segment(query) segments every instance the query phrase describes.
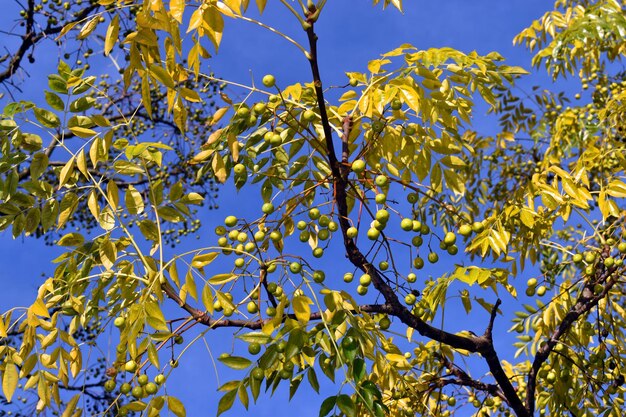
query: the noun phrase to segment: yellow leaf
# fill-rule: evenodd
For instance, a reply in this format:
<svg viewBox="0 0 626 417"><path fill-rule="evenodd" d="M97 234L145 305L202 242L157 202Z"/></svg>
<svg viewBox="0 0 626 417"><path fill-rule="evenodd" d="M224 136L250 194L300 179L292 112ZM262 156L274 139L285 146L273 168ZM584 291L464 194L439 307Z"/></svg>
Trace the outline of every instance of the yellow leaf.
<svg viewBox="0 0 626 417"><path fill-rule="evenodd" d="M73 172L74 164L74 157L71 157L70 159L64 166L61 170L59 177L59 189L67 182L70 176Z"/></svg>
<svg viewBox="0 0 626 417"><path fill-rule="evenodd" d="M185 6L185 0L170 0L170 11L172 18L174 18L177 22L182 24L182 22Z"/></svg>
<svg viewBox="0 0 626 417"><path fill-rule="evenodd" d="M313 304L312 300L305 296L297 296L293 298L292 303L293 309L297 319L300 323L304 324L308 323L310 318L311 312L310 305Z"/></svg>
<svg viewBox="0 0 626 417"><path fill-rule="evenodd" d="M12 362L8 362L5 366L3 377L2 386L5 398L10 403L18 383L18 373L16 365Z"/></svg>
<svg viewBox="0 0 626 417"><path fill-rule="evenodd" d="M42 299L38 298L37 298L35 302L31 305L30 310L35 314L39 316L48 317L50 317L48 310L45 305Z"/></svg>
<svg viewBox="0 0 626 417"><path fill-rule="evenodd" d="M95 30L97 26L99 21L100 15L96 15L83 25L77 37L78 40L82 40L86 38L88 36Z"/></svg>
<svg viewBox="0 0 626 417"><path fill-rule="evenodd" d="M104 53L106 57L110 52L114 46L118 38L119 32L119 16L120 15L116 14L108 26L107 31L105 36Z"/></svg>

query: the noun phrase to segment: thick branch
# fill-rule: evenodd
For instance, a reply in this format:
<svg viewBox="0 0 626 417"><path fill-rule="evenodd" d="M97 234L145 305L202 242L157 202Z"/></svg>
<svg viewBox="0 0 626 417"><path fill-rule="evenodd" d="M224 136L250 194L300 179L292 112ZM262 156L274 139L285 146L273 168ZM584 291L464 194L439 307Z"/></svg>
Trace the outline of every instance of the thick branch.
<svg viewBox="0 0 626 417"><path fill-rule="evenodd" d="M534 414L535 406L535 395L538 373L542 365L548 358L562 336L566 334L574 323L582 316L586 314L597 305L600 300L606 296L613 286L617 283L619 275L624 272L624 268L618 271L616 267L610 268L599 267L593 279L588 279L578 297L575 304L569 310L561 322L543 346L540 347L535 357L530 371L528 377L526 397L526 407L530 415ZM605 284L603 289L599 294L594 294L594 288L597 284ZM609 255L605 252L597 264L602 265L603 259Z"/></svg>
<svg viewBox="0 0 626 417"><path fill-rule="evenodd" d="M384 278L359 249L352 238L348 237L347 230L350 226L348 219L347 190L348 183L342 174L342 163L338 161L332 139L332 132L326 109L317 57L317 36L314 31L314 19L307 19L310 25L306 31L309 40L310 50L309 59L324 133L328 159L330 163L333 180L334 196L337 205L339 222L341 227L347 257L353 265L371 276L373 285L383 296L387 305L391 308L391 314L397 317L406 325L416 330L423 336L450 346L454 348L481 354L487 362L490 370L512 409L521 417L529 416L523 404L502 367L496 353L490 335L492 331L488 328L485 336L462 336L444 331L432 326L415 316L402 304L393 288L386 282ZM493 313L489 326L493 326Z"/></svg>

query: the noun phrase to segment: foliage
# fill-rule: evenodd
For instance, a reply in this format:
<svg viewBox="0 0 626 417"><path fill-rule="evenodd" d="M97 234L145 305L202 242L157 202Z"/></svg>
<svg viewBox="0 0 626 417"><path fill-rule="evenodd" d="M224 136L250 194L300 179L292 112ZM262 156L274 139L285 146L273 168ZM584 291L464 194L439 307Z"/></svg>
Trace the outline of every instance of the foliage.
<svg viewBox="0 0 626 417"><path fill-rule="evenodd" d="M285 87L270 74L246 90L245 100L237 101L222 93L223 106L214 111L209 124L221 126L185 154L143 133L149 128L115 119L105 110L119 102L122 89L97 89L84 67L73 69L62 61L50 77L45 106L23 101L6 106L1 123L1 224L15 235L52 232L77 219L98 225L98 235L67 231L56 243L65 250L31 306L9 310L0 319L0 335L20 334L19 342L0 346L3 393L10 402L20 380L39 395L38 410L51 409L68 416L80 414L78 398L59 395L59 389L81 380L88 365L82 352L112 325L120 329L115 358L107 364L105 389L114 394L106 413L158 415L166 407L177 416L186 415L183 402L161 389L167 377L185 357L184 338L198 340L210 331L230 331L240 341L218 358L223 365L240 372L241 378L222 384L218 416L239 400L246 407L265 391L288 385L291 397L304 382L317 392L323 379L342 383L335 394L321 401L320 416L446 415L578 415L620 415L624 404L624 264L624 147L626 74L615 69L624 52L624 1L563 0L515 38L536 53L532 65L545 67L555 77L578 76L581 93L560 92L550 85L519 97L512 86L527 71L505 65L500 54L465 53L449 48L420 50L406 44L369 62L367 72L346 72L346 86L324 89L318 61L315 25L327 2L281 2L306 33L307 47L273 28L269 28L301 50L311 66L311 80ZM87 40L103 32L105 54L113 50L124 20L128 31L119 42L129 58L121 76L126 87L141 93L141 112L155 119L155 106L162 101L185 145L193 130L194 111L206 104L197 87L217 79L200 71L206 37L217 51L229 18L265 25L251 17L247 0L144 2L101 0L81 20L66 24L61 34ZM167 223L195 222L197 206L205 200L190 181L166 177L177 167L166 163L186 158L199 184L209 178L259 196L256 218L229 215L215 229L215 244L172 255L164 250ZM496 350L494 322L513 309L510 332L517 332L515 362L501 360ZM496 137L481 136L470 124L476 101L482 99L499 118L501 131ZM64 158L59 166L51 167L38 132L46 132ZM445 319L446 308L466 313L472 328L456 328ZM322 261L333 253L342 253L350 264ZM490 372L479 376L470 367L482 360ZM88 327L97 334L86 342L75 335ZM76 145L55 132L67 132L85 140ZM180 306L186 318L171 314L169 304ZM384 6L402 7L400 1L384 1ZM267 1L257 0L258 12L262 13ZM19 166L29 166L20 182ZM445 270L433 266L442 258Z"/></svg>

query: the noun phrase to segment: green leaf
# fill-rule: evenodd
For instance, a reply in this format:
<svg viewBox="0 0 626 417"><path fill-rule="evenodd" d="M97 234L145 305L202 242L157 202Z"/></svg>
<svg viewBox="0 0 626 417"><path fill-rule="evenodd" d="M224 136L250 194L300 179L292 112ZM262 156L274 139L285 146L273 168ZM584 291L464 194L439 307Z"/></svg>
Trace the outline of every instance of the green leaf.
<svg viewBox="0 0 626 417"><path fill-rule="evenodd" d="M50 128L55 128L60 126L60 121L59 117L55 114L47 110L39 108L34 108L34 113L38 121L44 126Z"/></svg>
<svg viewBox="0 0 626 417"><path fill-rule="evenodd" d="M46 101L54 110L63 111L64 111L65 107L65 105L62 99L56 94L52 92L46 91L45 92L45 97Z"/></svg>
<svg viewBox="0 0 626 417"><path fill-rule="evenodd" d="M342 394L336 398L337 405L342 412L348 417L356 417L356 408L354 403L348 395Z"/></svg>
<svg viewBox="0 0 626 417"><path fill-rule="evenodd" d="M268 335L262 332L248 332L250 333L241 334L236 337L248 343L256 342L261 344L265 344L270 342L272 340L271 336Z"/></svg>
<svg viewBox="0 0 626 417"><path fill-rule="evenodd" d="M326 398L322 403L320 407L319 417L324 417L330 413L335 406L337 400L337 396L333 396Z"/></svg>
<svg viewBox="0 0 626 417"><path fill-rule="evenodd" d="M218 407L217 416L221 415L223 413L231 408L234 402L234 400L237 394L237 389L228 392L221 398L218 404Z"/></svg>
<svg viewBox="0 0 626 417"><path fill-rule="evenodd" d="M131 214L141 214L145 208L142 195L137 191L133 185L129 185L125 193L125 203L128 210Z"/></svg>
<svg viewBox="0 0 626 417"><path fill-rule="evenodd" d="M178 399L174 397L168 395L167 400L169 410L173 413L178 417L186 417L186 411L184 406L182 402Z"/></svg>
<svg viewBox="0 0 626 417"><path fill-rule="evenodd" d="M217 274L208 280L209 283L213 285L221 285L234 280L238 278L240 276L239 275L232 273L224 273L222 274Z"/></svg>
<svg viewBox="0 0 626 417"><path fill-rule="evenodd" d="M223 363L230 368L238 370L242 370L247 368L253 363L249 359L242 357L232 356L227 356L221 357L217 359Z"/></svg>
<svg viewBox="0 0 626 417"><path fill-rule="evenodd" d="M82 245L84 242L84 238L81 234L76 232L72 232L65 235L60 239L59 240L57 244L60 246L74 246L76 247Z"/></svg>

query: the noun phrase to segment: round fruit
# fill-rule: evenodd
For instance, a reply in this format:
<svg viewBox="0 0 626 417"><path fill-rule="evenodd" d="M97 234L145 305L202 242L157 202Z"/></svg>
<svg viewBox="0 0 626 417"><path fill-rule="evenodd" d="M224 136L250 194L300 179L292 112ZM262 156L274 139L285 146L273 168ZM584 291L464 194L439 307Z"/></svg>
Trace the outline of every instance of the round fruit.
<svg viewBox="0 0 626 417"><path fill-rule="evenodd" d="M322 240L322 241L326 240L330 237L330 233L329 230L325 229L321 229L318 233L318 239Z"/></svg>
<svg viewBox="0 0 626 417"><path fill-rule="evenodd" d="M317 208L311 208L308 213L309 218L312 220L316 220L320 218L320 210Z"/></svg>
<svg viewBox="0 0 626 417"><path fill-rule="evenodd" d="M405 134L411 136L409 135L414 135L416 132L416 128L412 125L408 125L404 127L404 132Z"/></svg>
<svg viewBox="0 0 626 417"><path fill-rule="evenodd" d="M256 380L262 380L264 377L264 372L262 368L257 367L253 369L253 370L251 373L252 378L253 378Z"/></svg>
<svg viewBox="0 0 626 417"><path fill-rule="evenodd" d="M365 161L361 160L362 159L358 159L354 161L353 161L351 165L351 167L352 171L358 174L362 173L364 171L366 166Z"/></svg>
<svg viewBox="0 0 626 417"><path fill-rule="evenodd" d="M323 227L327 227L330 223L331 220L330 219L327 215L321 215L318 220L319 225Z"/></svg>
<svg viewBox="0 0 626 417"><path fill-rule="evenodd" d="M131 392L132 387L131 386L129 383L123 383L120 387L120 392L123 394L127 394L130 392Z"/></svg>
<svg viewBox="0 0 626 417"><path fill-rule="evenodd" d="M604 261L604 263L605 267L609 268L613 267L615 263L615 259L611 257L607 257Z"/></svg>
<svg viewBox="0 0 626 417"><path fill-rule="evenodd" d="M381 222L377 220L375 220L371 223L371 227L379 231L381 231L385 229L386 225L386 223Z"/></svg>
<svg viewBox="0 0 626 417"><path fill-rule="evenodd" d="M145 374L140 374L137 379L137 383L141 386L143 386L147 384L149 380L148 376Z"/></svg>
<svg viewBox="0 0 626 417"><path fill-rule="evenodd" d="M263 204L261 209L264 214L270 214L274 212L274 206L273 204L268 202Z"/></svg>
<svg viewBox="0 0 626 417"><path fill-rule="evenodd" d="M270 233L270 239L275 242L277 242L281 240L282 238L282 234L280 231L276 230L275 230Z"/></svg>
<svg viewBox="0 0 626 417"><path fill-rule="evenodd" d="M303 118L306 122L310 122L314 120L315 118L315 112L311 110L306 110L303 114L302 116Z"/></svg>
<svg viewBox="0 0 626 417"><path fill-rule="evenodd" d="M130 360L125 363L124 368L127 372L135 372L137 368L137 364L134 360Z"/></svg>
<svg viewBox="0 0 626 417"><path fill-rule="evenodd" d="M131 392L133 396L137 398L141 398L143 395L143 388L140 386L136 386L132 388Z"/></svg>
<svg viewBox="0 0 626 417"><path fill-rule="evenodd" d="M589 263L593 263L595 261L596 257L596 253L594 252L586 252L584 256L585 262Z"/></svg>
<svg viewBox="0 0 626 417"><path fill-rule="evenodd" d="M409 193L406 198L409 203L414 204L418 201L418 194L416 193Z"/></svg>
<svg viewBox="0 0 626 417"><path fill-rule="evenodd" d="M579 253L578 253L574 255L572 259L574 263L579 263L583 261L583 255Z"/></svg>
<svg viewBox="0 0 626 417"><path fill-rule="evenodd" d="M302 266L299 262L295 262L295 261L290 263L289 268L292 273L296 274L301 272Z"/></svg>
<svg viewBox="0 0 626 417"><path fill-rule="evenodd" d="M234 173L238 175L241 175L245 173L246 171L246 167L242 164L236 164L233 168Z"/></svg>
<svg viewBox="0 0 626 417"><path fill-rule="evenodd" d="M384 129L385 125L382 121L377 120L372 123L372 130L377 133L381 132Z"/></svg>
<svg viewBox="0 0 626 417"><path fill-rule="evenodd" d="M408 218L403 218L400 224L401 229L405 231L412 231L413 227L413 220Z"/></svg>
<svg viewBox="0 0 626 417"><path fill-rule="evenodd" d="M371 283L371 276L368 274L364 274L360 277L359 281L360 285L365 286L369 286Z"/></svg>
<svg viewBox="0 0 626 417"><path fill-rule="evenodd" d="M412 245L416 247L420 247L423 243L423 238L420 236L414 236L412 239Z"/></svg>
<svg viewBox="0 0 626 417"><path fill-rule="evenodd" d="M390 216L388 211L384 209L379 209L381 210L378 210L375 216L376 220L384 224L388 221Z"/></svg>
<svg viewBox="0 0 626 417"><path fill-rule="evenodd" d="M456 245L452 245L447 248L447 252L451 255L455 255L457 254L459 249L458 248Z"/></svg>
<svg viewBox="0 0 626 417"><path fill-rule="evenodd" d="M317 247L313 249L312 254L315 258L320 258L322 257L324 253L324 249L320 247Z"/></svg>
<svg viewBox="0 0 626 417"><path fill-rule="evenodd" d="M529 287L525 290L525 294L530 297L534 296L536 292L536 291L535 287Z"/></svg>
<svg viewBox="0 0 626 417"><path fill-rule="evenodd" d="M348 283L352 282L354 277L352 273L345 273L343 277L344 282Z"/></svg>
<svg viewBox="0 0 626 417"><path fill-rule="evenodd" d="M349 238L355 238L358 234L358 230L356 227L352 226L347 229L346 234Z"/></svg>
<svg viewBox="0 0 626 417"><path fill-rule="evenodd" d="M342 348L348 350L352 350L356 348L357 344L355 339L351 336L347 336L342 339L342 340L341 344Z"/></svg>
<svg viewBox="0 0 626 417"><path fill-rule="evenodd" d="M159 374L155 376L154 381L156 384L161 385L167 380L163 374Z"/></svg>
<svg viewBox="0 0 626 417"><path fill-rule="evenodd" d="M527 282L527 287L533 287L537 286L538 282L536 278L529 278Z"/></svg>
<svg viewBox="0 0 626 417"><path fill-rule="evenodd" d="M334 232L338 230L339 228L339 226L337 222L331 221L328 225L328 230L332 232Z"/></svg>
<svg viewBox="0 0 626 417"><path fill-rule="evenodd" d="M262 102L258 102L260 103L256 103L253 107L253 111L257 114L263 114L266 110L266 104Z"/></svg>
<svg viewBox="0 0 626 417"><path fill-rule="evenodd" d="M114 325L119 328L123 327L125 323L125 319L122 317L117 317L114 321Z"/></svg>
<svg viewBox="0 0 626 417"><path fill-rule="evenodd" d="M380 187L381 187L385 186L388 182L388 178L384 175L377 175L375 179L375 183Z"/></svg>
<svg viewBox="0 0 626 417"><path fill-rule="evenodd" d="M428 261L432 263L436 263L439 259L439 258L438 254L434 252L430 252L428 255Z"/></svg>
<svg viewBox="0 0 626 417"><path fill-rule="evenodd" d="M236 225L237 223L237 218L238 217L230 215L232 216L227 216L224 221L224 224L229 227L232 227Z"/></svg>
<svg viewBox="0 0 626 417"><path fill-rule="evenodd" d="M306 230L303 231L299 233L299 240L304 243L308 241L310 237L310 232Z"/></svg>
<svg viewBox="0 0 626 417"><path fill-rule="evenodd" d="M541 297L544 296L547 290L547 288L546 287L542 285L543 286L539 286L536 291L537 295Z"/></svg>
<svg viewBox="0 0 626 417"><path fill-rule="evenodd" d="M260 242L264 240L266 235L265 233L261 231L257 231L254 235L254 239L256 242Z"/></svg>
<svg viewBox="0 0 626 417"><path fill-rule="evenodd" d="M460 234L465 237L468 237L472 232L472 227L466 224L464 224L460 226L459 230L459 234Z"/></svg>
<svg viewBox="0 0 626 417"><path fill-rule="evenodd" d="M420 233L423 235L426 235L430 233L430 229L428 225L426 224L422 224L420 229Z"/></svg>
<svg viewBox="0 0 626 417"><path fill-rule="evenodd" d="M453 407L455 406L457 402L455 397L449 397L447 400L447 402L448 406Z"/></svg>
<svg viewBox="0 0 626 417"><path fill-rule="evenodd" d="M416 257L413 262L414 267L417 269L422 269L424 266L424 260L420 257Z"/></svg>
<svg viewBox="0 0 626 417"><path fill-rule="evenodd" d="M251 302L248 302L246 307L249 314L256 314L259 310L258 305L253 301L249 301Z"/></svg>
<svg viewBox="0 0 626 417"><path fill-rule="evenodd" d="M367 293L368 291L368 287L360 285L358 285L356 290L357 294L362 295L368 294Z"/></svg>
<svg viewBox="0 0 626 417"><path fill-rule="evenodd" d="M388 316L383 316L380 320L379 322L379 326L381 330L386 330L390 328L391 322Z"/></svg>
<svg viewBox="0 0 626 417"><path fill-rule="evenodd" d="M410 293L405 296L405 302L407 305L411 305L415 304L416 300L416 296L412 293Z"/></svg>
<svg viewBox="0 0 626 417"><path fill-rule="evenodd" d="M618 249L620 252L621 253L626 253L626 242L620 242L618 245Z"/></svg>
<svg viewBox="0 0 626 417"><path fill-rule="evenodd" d="M325 274L324 272L320 270L317 270L313 272L313 280L317 283L322 283L325 279Z"/></svg>
<svg viewBox="0 0 626 417"><path fill-rule="evenodd" d="M393 99L391 103L391 109L394 110L400 110L402 107L402 102L398 99Z"/></svg>
<svg viewBox="0 0 626 417"><path fill-rule="evenodd" d="M452 232L447 232L445 236L443 242L447 245L452 245L456 243L456 235Z"/></svg>
<svg viewBox="0 0 626 417"><path fill-rule="evenodd" d="M180 345L184 343L184 339L182 335L176 335L174 339L175 344L176 344Z"/></svg>
<svg viewBox="0 0 626 417"><path fill-rule="evenodd" d="M380 193L375 196L375 202L378 204L385 204L387 199L386 196L386 194L382 193Z"/></svg>
<svg viewBox="0 0 626 417"><path fill-rule="evenodd" d="M416 282L417 278L416 274L412 273L408 273L406 278L407 282L412 283Z"/></svg>
<svg viewBox="0 0 626 417"><path fill-rule="evenodd" d="M480 233L484 231L484 225L480 222L474 222L472 225L472 230L476 233Z"/></svg>
<svg viewBox="0 0 626 417"><path fill-rule="evenodd" d="M276 310L275 308L270 306L266 308L266 315L269 317L274 317L276 314Z"/></svg>
<svg viewBox="0 0 626 417"><path fill-rule="evenodd" d="M353 87L356 87L358 84L358 80L354 78L350 78L349 81L349 85Z"/></svg>
<svg viewBox="0 0 626 417"><path fill-rule="evenodd" d="M551 384L555 382L556 380L556 373L553 371L549 371L546 377L546 382L550 383Z"/></svg>
<svg viewBox="0 0 626 417"><path fill-rule="evenodd" d="M260 353L261 349L261 345L257 342L252 342L248 347L248 352L253 355Z"/></svg>
<svg viewBox="0 0 626 417"><path fill-rule="evenodd" d="M155 394L158 390L158 386L154 382L150 382L146 384L145 389L146 393L150 395L151 395Z"/></svg>
<svg viewBox="0 0 626 417"><path fill-rule="evenodd" d="M381 261L379 264L379 269L382 271L384 271L388 269L389 267L389 265L387 261Z"/></svg>
<svg viewBox="0 0 626 417"><path fill-rule="evenodd" d="M367 235L368 239L372 240L376 240L378 239L380 235L380 231L374 228L370 228L367 233Z"/></svg>
<svg viewBox="0 0 626 417"><path fill-rule="evenodd" d="M298 230L302 230L306 229L307 225L308 225L306 221L300 220L296 225L296 226Z"/></svg>
<svg viewBox="0 0 626 417"><path fill-rule="evenodd" d="M267 75L266 75L262 78L262 82L265 87L270 88L274 86L276 81L274 76L270 74Z"/></svg>
<svg viewBox="0 0 626 417"><path fill-rule="evenodd" d="M109 379L111 380L107 380L104 384L104 388L107 392L111 392L115 389L116 385L116 384L115 380Z"/></svg>

